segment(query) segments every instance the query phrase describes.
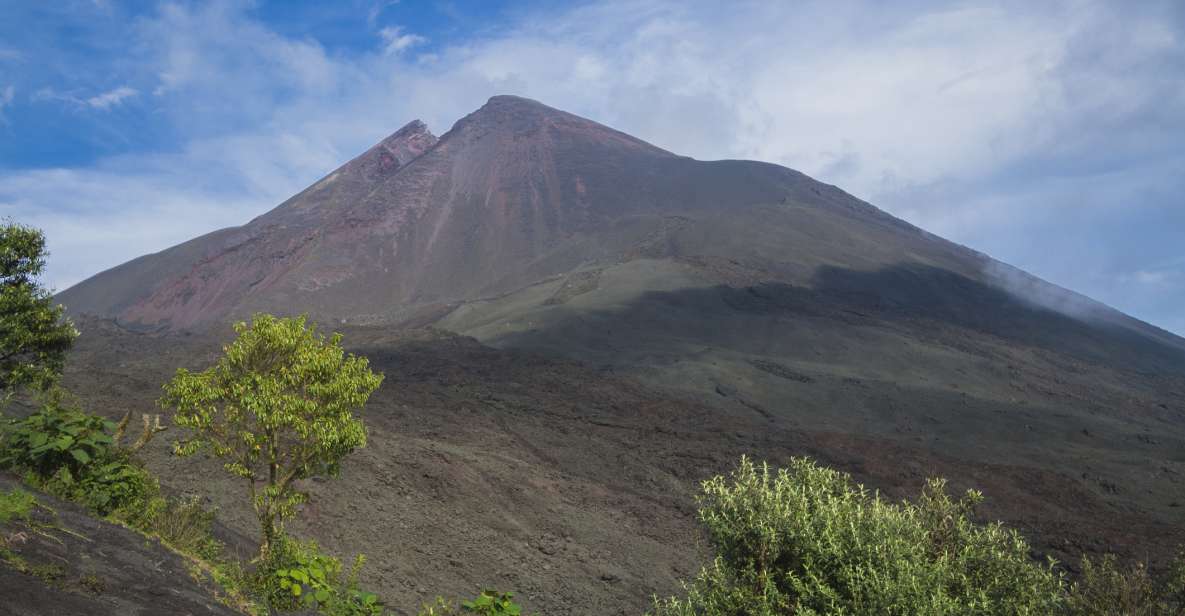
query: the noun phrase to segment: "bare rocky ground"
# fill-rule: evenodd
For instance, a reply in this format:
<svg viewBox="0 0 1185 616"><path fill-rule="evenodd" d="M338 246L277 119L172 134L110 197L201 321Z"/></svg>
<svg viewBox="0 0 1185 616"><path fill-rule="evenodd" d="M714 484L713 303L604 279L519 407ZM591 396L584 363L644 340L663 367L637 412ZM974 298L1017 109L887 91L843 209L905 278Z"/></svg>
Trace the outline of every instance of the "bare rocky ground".
<svg viewBox="0 0 1185 616"><path fill-rule="evenodd" d="M1052 555L1073 565L1081 552L1115 551L1128 558L1163 559L1185 536L1168 502L1182 485L1172 451L1158 452L1169 472L1155 484L1116 485L1113 494L1069 459L1059 468L1031 462L1027 455L1008 456L1013 417L972 434L997 455L985 462L979 450L961 456L916 435L935 430L923 417L950 424L959 422L948 398L887 383L815 376L798 385L815 388L842 410L869 396L901 405L896 423L916 426L916 433L876 434L872 427L860 432L828 419L813 427L809 416L758 412L731 399L727 384L702 401L604 369L534 353L485 346L472 339L437 331L344 327L346 347L367 357L387 378L363 413L370 430L370 446L347 459L342 478L311 482L312 499L288 530L315 539L343 560L361 551L369 557L364 581L403 613L436 595L469 595L484 586L517 591L529 610L543 614L640 614L654 596L678 592L678 581L692 576L706 556L703 536L695 520L694 494L699 481L730 468L743 453L777 464L804 454L854 474L858 480L892 498L914 496L928 476L947 476L956 490L975 486L988 496L981 516L1019 527L1035 544L1035 556ZM230 330L207 335L130 333L107 321L83 321L81 337L68 365L66 385L83 397L89 409L114 417L126 411L151 412L162 385L177 367L201 369L215 360ZM149 463L171 489L207 495L228 527L248 535L254 530L243 487L229 479L214 460L176 459L167 452L172 429L150 446ZM1127 499L1134 489L1161 484L1154 499ZM1034 416L1035 430L1045 431L1059 418ZM1151 446L1132 440L1132 456ZM801 375L765 364L761 371ZM1018 439L1014 448L1023 454L1031 444ZM1159 438L1178 438L1168 429Z"/></svg>

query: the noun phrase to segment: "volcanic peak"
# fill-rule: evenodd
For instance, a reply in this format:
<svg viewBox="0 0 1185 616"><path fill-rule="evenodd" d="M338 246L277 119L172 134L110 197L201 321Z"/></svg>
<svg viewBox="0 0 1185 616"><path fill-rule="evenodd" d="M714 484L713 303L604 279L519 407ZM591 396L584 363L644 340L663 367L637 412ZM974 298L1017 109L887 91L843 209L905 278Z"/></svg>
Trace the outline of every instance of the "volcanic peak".
<svg viewBox="0 0 1185 616"><path fill-rule="evenodd" d="M441 137L441 141L456 140L468 145L491 136L498 140L545 140L606 146L662 157L678 156L644 141L604 125L546 105L533 99L512 95L497 95L492 97L481 107L456 122L450 131Z"/></svg>
<svg viewBox="0 0 1185 616"><path fill-rule="evenodd" d="M404 126L344 166L342 170L358 172L368 180L375 180L395 172L425 152L437 143L437 137L431 133L425 123L417 119Z"/></svg>

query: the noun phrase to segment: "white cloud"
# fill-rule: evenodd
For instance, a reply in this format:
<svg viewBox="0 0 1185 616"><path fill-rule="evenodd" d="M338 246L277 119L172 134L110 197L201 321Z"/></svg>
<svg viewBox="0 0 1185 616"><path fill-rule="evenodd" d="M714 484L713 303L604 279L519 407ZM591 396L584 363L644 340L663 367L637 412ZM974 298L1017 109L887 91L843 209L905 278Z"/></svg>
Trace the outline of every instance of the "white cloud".
<svg viewBox="0 0 1185 616"><path fill-rule="evenodd" d="M44 87L37 90L30 96L29 101L35 102L58 101L80 109L94 109L105 111L123 104L126 100L139 94L138 90L127 86L120 86L108 91L93 95L88 97L80 96L75 92L62 92L52 87Z"/></svg>
<svg viewBox="0 0 1185 616"><path fill-rule="evenodd" d="M423 118L438 134L494 94L518 93L603 122L679 153L705 158L752 158L785 164L842 187L910 221L1130 310L1166 303L1165 296L1144 295L1138 306L1114 283L1119 272L1161 271L1154 263L1131 263L1126 246L1098 240L1117 213L1160 212L1163 227L1172 227L1165 203L1185 178L1185 154L1174 136L1185 131L1185 80L1180 79L1185 27L1165 19L1151 3L1137 7L1090 0L1029 4L1004 1L903 12L896 3L740 2L723 6L662 0L613 0L571 8L523 14L506 28L417 55L406 53L426 40L395 25L384 28L373 52L349 55L328 52L314 39L284 37L258 22L239 4L163 5L156 17L138 22L132 44L145 51L138 86L155 89L154 106L170 117L182 140L166 165L150 155L107 161L56 186L20 183L27 172L0 174L0 210L35 216L61 229L51 273L60 287L98 269L79 256L93 252L122 257L162 248L220 225L247 221L413 118ZM101 232L124 224L106 208L70 209L79 182L136 221L129 232ZM53 213L63 211L92 235L80 235ZM213 193L192 183L195 173L220 189ZM1087 263L1101 273L1097 280L1079 275ZM219 213L206 219L188 214L204 207ZM181 221L163 229L155 216Z"/></svg>
<svg viewBox="0 0 1185 616"><path fill-rule="evenodd" d="M399 3L399 0L378 0L371 6L367 13L367 22L369 26L374 27L381 15L386 9Z"/></svg>
<svg viewBox="0 0 1185 616"><path fill-rule="evenodd" d="M388 55L398 55L415 46L422 45L428 41L425 37L411 33L405 33L403 28L399 26L390 26L380 29L379 34L384 43L384 53Z"/></svg>
<svg viewBox="0 0 1185 616"><path fill-rule="evenodd" d="M125 100L138 94L138 90L125 86L121 86L109 91L90 97L85 100L86 104L95 109L106 110L112 107L122 104Z"/></svg>

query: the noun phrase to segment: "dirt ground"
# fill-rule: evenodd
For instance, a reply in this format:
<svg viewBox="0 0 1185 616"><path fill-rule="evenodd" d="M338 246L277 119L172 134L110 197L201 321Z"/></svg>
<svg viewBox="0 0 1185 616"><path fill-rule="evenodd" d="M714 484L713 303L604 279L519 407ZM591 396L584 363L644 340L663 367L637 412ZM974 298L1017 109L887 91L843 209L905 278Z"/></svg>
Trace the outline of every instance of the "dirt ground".
<svg viewBox="0 0 1185 616"><path fill-rule="evenodd" d="M707 556L705 538L696 522L694 495L699 481L729 469L744 454L777 464L804 454L853 474L857 480L894 498L916 495L927 476L946 475L956 490L975 486L988 496L980 515L1018 527L1033 541L1036 556L1048 554L1072 566L1082 552L1115 551L1128 558L1164 559L1175 544L1185 543L1185 531L1166 516L1112 494L1070 464L1059 470L1004 457L992 462L951 455L928 440L809 428L809 417L758 413L728 397L728 388L712 393L726 403L707 404L605 369L528 352L492 348L465 337L435 331L353 327L344 329L346 347L365 355L387 379L363 412L370 432L369 446L348 458L341 478L309 482L312 498L288 530L317 539L329 551L345 559L361 551L368 556L364 582L405 613L436 596L471 595L484 586L516 591L529 610L543 614L640 614L655 596L678 592L680 580L691 577ZM108 322L82 322L83 335L69 362L66 384L81 395L89 409L114 417L126 411L152 412L161 386L177 367L202 368L216 359L222 342L217 335L129 333ZM148 461L169 488L205 495L231 530L251 535L255 525L246 507L246 489L228 477L214 460L174 458L167 452L175 427L149 446ZM888 397L888 385L811 379L790 379L803 387L824 388L841 401L844 391L876 389ZM1181 487L1175 465L1169 485ZM891 395L916 400L914 391Z"/></svg>

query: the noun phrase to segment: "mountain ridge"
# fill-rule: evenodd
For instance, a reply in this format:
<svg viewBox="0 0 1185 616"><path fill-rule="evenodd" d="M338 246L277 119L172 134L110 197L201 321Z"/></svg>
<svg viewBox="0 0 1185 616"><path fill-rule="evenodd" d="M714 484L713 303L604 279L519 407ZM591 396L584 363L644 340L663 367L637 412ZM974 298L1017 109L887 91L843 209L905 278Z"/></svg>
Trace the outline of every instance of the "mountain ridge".
<svg viewBox="0 0 1185 616"><path fill-rule="evenodd" d="M704 276L726 285L753 278L808 286L817 267L837 265L863 270L912 263L933 265L1000 288L1019 298L1059 312L1080 308L1079 317L1099 320L1182 350L1185 340L905 222L837 188L785 167L754 161L700 161L673 153L606 126L523 97L500 94L458 121L438 139L421 120L414 120L279 205L239 227L223 229L103 272L58 294L70 311L115 319L141 329L206 327L258 311L284 312L295 305L323 320L399 324L490 296L514 292L551 278L644 256L699 260ZM709 220L734 215L752 227L769 224L803 240L749 250L722 238ZM756 210L782 206L780 214Z"/></svg>

